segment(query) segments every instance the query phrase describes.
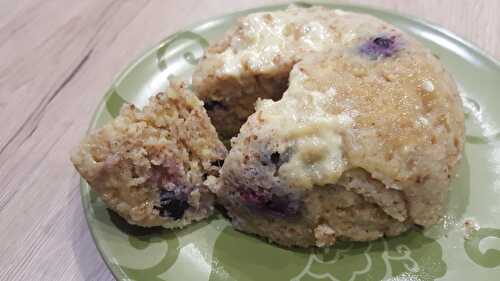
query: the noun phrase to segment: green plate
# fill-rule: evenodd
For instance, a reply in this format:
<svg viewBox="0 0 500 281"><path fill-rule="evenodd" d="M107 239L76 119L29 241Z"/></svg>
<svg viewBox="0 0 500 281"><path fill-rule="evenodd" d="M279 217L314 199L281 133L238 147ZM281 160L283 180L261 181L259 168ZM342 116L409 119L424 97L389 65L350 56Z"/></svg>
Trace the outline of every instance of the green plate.
<svg viewBox="0 0 500 281"><path fill-rule="evenodd" d="M334 247L323 250L289 250L265 243L257 238L234 231L220 215L181 230L143 229L128 225L115 215L109 212L83 180L81 186L83 202L89 226L102 257L118 280L201 280L330 280L343 281L374 280L494 280L500 273L500 111L500 95L500 64L477 48L447 31L428 23L385 11L353 5L330 4L323 2L325 6L374 15L395 25L422 41L439 57L453 75L460 86L466 108L467 137L464 158L458 176L452 185L449 206L443 223L425 231L413 230L399 237L367 243L339 243ZM116 116L122 103L129 102L143 107L148 97L164 89L170 75L189 77L209 42L217 39L241 16L252 12L284 9L287 5L275 5L244 11L209 20L168 37L129 66L115 81L97 109L91 129L99 127ZM481 226L480 230L473 232L469 239L464 239L464 221L470 217Z"/></svg>

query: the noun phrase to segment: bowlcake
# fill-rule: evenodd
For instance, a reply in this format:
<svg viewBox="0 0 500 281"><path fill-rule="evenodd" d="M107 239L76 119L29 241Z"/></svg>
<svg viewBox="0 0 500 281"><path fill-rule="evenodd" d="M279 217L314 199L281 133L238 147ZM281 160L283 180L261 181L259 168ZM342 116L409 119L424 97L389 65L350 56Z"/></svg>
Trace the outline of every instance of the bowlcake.
<svg viewBox="0 0 500 281"><path fill-rule="evenodd" d="M330 12L331 18L336 17L346 28L353 20L359 24L345 32L363 30L350 33L349 41L327 51L303 55L289 75L288 88L278 101L267 99L258 101L255 113L250 116L237 137L232 140L232 147L222 169L221 183L217 191L218 198L227 209L235 228L257 234L284 246L324 246L334 244L337 239L360 241L374 240L380 237L397 235L414 225L429 226L438 222L446 205L448 185L463 151L464 127L464 114L455 83L439 61L420 43L394 27L368 16ZM321 26L321 14L328 12L320 8L311 10L310 24ZM271 18L279 17L284 12L276 12Z"/></svg>
<svg viewBox="0 0 500 281"><path fill-rule="evenodd" d="M427 227L439 221L446 205L448 186L461 157L464 139L464 114L455 83L436 57L416 40L389 24L370 16L319 7L303 8L291 6L287 10L252 14L244 17L222 39L211 46L193 74L193 94L181 82L175 82L167 92L153 97L142 111L131 105L125 105L117 119L86 138L72 158L77 169L108 206L131 223L146 226L180 227L207 217L213 211L214 197L226 208L233 225L240 230L258 235L283 246L320 247L332 245L338 240L369 241L380 237L397 235L416 225ZM221 141L227 142L232 137L232 147L228 155Z"/></svg>

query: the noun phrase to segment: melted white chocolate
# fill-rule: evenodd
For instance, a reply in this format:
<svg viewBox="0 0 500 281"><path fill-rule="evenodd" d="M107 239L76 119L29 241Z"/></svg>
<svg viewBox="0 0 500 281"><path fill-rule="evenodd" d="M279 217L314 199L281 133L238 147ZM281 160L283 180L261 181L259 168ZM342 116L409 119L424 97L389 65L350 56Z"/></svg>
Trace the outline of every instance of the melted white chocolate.
<svg viewBox="0 0 500 281"><path fill-rule="evenodd" d="M333 33L324 23L318 21L312 20L307 13L302 13L292 14L282 11L278 11L271 13L258 13L249 15L242 24L244 30L240 37L235 38L231 43L231 47L226 50L221 54L224 64L219 74L232 75L236 76L242 72L245 65L250 71L270 71L274 67L276 58L290 56L297 52L304 51L321 51L326 49L332 45Z"/></svg>
<svg viewBox="0 0 500 281"><path fill-rule="evenodd" d="M385 24L371 17L338 10L333 10L317 7L306 9L297 7L292 5L284 11L266 12L251 14L239 20L237 29L232 32L229 38L229 47L220 53L215 53L223 64L215 73L220 76L232 76L236 77L243 74L256 73L266 73L270 74L278 70L280 65L291 63L303 57L306 53L326 51L333 47L352 47L361 38L368 38L380 32L388 32Z"/></svg>
<svg viewBox="0 0 500 281"><path fill-rule="evenodd" d="M265 120L265 128L292 147L292 152L290 160L279 168L279 176L287 179L292 187L310 188L316 185L324 185L337 182L347 164L342 154L342 139L339 133L347 126L351 124L352 120L349 115L343 114L335 115L327 112L335 95L335 89L331 88L324 92L312 91L305 88L304 83L308 76L295 67L291 74L291 84L281 100L276 102L269 100L258 101L257 110L261 112L261 118Z"/></svg>

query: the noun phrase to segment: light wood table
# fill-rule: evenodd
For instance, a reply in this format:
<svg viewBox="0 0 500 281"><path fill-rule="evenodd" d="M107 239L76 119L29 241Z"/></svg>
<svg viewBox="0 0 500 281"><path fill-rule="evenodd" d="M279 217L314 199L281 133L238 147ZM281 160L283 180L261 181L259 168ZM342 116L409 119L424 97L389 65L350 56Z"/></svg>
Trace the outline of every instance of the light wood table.
<svg viewBox="0 0 500 281"><path fill-rule="evenodd" d="M96 105L116 74L129 62L146 49L183 26L214 16L271 2L266 0L214 1L184 0L180 1L167 0L48 0L0 0L0 263L0 280L112 280L113 278L101 259L91 238L82 210L79 189L79 178L69 160L69 153L84 134ZM475 43L494 57L500 58L500 0L430 1L367 0L358 2L392 9L423 18L440 25Z"/></svg>

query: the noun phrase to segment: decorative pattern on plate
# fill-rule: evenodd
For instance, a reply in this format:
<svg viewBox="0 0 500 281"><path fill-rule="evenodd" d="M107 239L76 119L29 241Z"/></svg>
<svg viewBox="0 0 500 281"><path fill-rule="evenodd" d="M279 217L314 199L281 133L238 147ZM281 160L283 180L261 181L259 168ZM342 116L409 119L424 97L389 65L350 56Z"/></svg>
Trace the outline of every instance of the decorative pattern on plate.
<svg viewBox="0 0 500 281"><path fill-rule="evenodd" d="M106 107L111 116L114 118L118 115L123 104L127 103L117 92L115 89L112 89L110 94L106 102Z"/></svg>
<svg viewBox="0 0 500 281"><path fill-rule="evenodd" d="M122 266L122 270L131 278L137 280L160 281L165 280L158 276L167 271L176 261L180 251L179 245L179 241L174 231L163 231L159 236L158 234L140 238L129 236L129 242L135 249L144 249L154 245L157 243L164 243L168 247L164 257L155 265L144 269L136 269L124 266Z"/></svg>
<svg viewBox="0 0 500 281"><path fill-rule="evenodd" d="M157 61L157 65L160 70L164 70L168 67L164 59L166 53L173 44L178 41L183 40L194 40L200 47L204 49L208 47L208 41L202 36L196 33L189 31L183 31L185 32L180 32L173 35L166 41L163 44L156 52ZM183 58L189 63L193 65L197 64L200 58L196 58L191 51L188 51L183 54Z"/></svg>
<svg viewBox="0 0 500 281"><path fill-rule="evenodd" d="M473 144L487 144L499 141L500 139L500 132L499 132L486 136L479 136L475 135L467 134L465 139L466 143ZM480 104L474 99L470 97L464 97L465 109L465 116L466 120L469 120L480 113L481 109Z"/></svg>
<svg viewBox="0 0 500 281"><path fill-rule="evenodd" d="M229 280L224 276L229 276L238 280L289 280L293 281L316 280L345 281L380 280L391 278L406 278L410 280L433 280L445 275L447 268L446 263L442 260L443 251L439 243L425 236L419 231L413 230L397 237L377 240L369 243L355 242L339 242L333 247L322 250L291 250L264 243L259 238L239 233L227 227L221 234L215 244L210 281ZM235 256L242 264L235 263Z"/></svg>
<svg viewBox="0 0 500 281"><path fill-rule="evenodd" d="M488 268L492 268L500 266L500 250L490 248L483 252L481 252L480 248L480 244L484 239L489 238L493 238L500 239L500 229L492 228L483 228L472 232L471 236L467 239L465 239L464 244L465 251L471 260L480 266Z"/></svg>

